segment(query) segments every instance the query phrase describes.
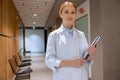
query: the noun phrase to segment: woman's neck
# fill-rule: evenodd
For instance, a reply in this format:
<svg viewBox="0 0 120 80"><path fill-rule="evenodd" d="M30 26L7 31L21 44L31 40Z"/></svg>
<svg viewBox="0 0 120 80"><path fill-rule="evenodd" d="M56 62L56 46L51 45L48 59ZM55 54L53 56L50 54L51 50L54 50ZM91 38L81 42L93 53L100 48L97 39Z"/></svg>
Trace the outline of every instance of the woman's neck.
<svg viewBox="0 0 120 80"><path fill-rule="evenodd" d="M63 26L69 29L72 29L73 27L73 25L63 24Z"/></svg>

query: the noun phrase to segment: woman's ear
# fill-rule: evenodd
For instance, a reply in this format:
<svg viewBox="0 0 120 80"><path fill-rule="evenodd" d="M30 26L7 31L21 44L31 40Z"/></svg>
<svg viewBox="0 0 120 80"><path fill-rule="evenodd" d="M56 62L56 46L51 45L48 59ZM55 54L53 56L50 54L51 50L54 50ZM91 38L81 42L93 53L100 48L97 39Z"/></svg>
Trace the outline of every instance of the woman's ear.
<svg viewBox="0 0 120 80"><path fill-rule="evenodd" d="M59 13L60 18L62 18L62 13Z"/></svg>

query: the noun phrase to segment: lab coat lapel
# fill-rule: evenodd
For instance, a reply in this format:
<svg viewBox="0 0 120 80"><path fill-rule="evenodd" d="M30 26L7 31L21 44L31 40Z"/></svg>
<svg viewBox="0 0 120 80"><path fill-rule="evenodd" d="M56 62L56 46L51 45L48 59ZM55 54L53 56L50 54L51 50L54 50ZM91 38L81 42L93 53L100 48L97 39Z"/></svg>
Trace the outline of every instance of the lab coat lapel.
<svg viewBox="0 0 120 80"><path fill-rule="evenodd" d="M77 32L75 28L74 27L73 34L73 39L76 39L77 35Z"/></svg>
<svg viewBox="0 0 120 80"><path fill-rule="evenodd" d="M61 32L65 32L64 33L66 37L71 37L72 38L67 31L65 31L63 27L65 26L61 25L59 29L60 34ZM77 36L77 31L74 27L73 34L73 38L74 40Z"/></svg>
<svg viewBox="0 0 120 80"><path fill-rule="evenodd" d="M65 26L61 25L60 29L59 27L59 32L62 33L64 33L65 36L69 38L70 37L71 37L67 31L65 31L63 27Z"/></svg>

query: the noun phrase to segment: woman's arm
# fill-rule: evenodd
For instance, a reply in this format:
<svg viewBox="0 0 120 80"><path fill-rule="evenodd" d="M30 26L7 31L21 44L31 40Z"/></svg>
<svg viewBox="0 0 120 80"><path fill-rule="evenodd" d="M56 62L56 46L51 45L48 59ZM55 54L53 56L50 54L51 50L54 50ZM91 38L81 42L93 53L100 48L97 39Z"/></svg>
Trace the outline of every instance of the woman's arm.
<svg viewBox="0 0 120 80"><path fill-rule="evenodd" d="M48 37L47 46L46 53L45 62L49 68L50 68L54 71L56 71L56 67L60 67L59 66L61 62L61 60L56 57L56 34L52 32L53 33L50 33Z"/></svg>
<svg viewBox="0 0 120 80"><path fill-rule="evenodd" d="M62 60L59 66L60 67L81 67L85 62L85 60L83 59L77 59L73 60Z"/></svg>

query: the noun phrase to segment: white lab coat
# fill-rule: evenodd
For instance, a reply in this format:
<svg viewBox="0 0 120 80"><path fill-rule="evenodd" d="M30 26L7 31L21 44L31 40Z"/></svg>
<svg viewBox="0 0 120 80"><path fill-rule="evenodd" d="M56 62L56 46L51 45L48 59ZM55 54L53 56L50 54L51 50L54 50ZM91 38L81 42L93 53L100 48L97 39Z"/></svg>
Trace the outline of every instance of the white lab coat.
<svg viewBox="0 0 120 80"><path fill-rule="evenodd" d="M62 24L61 27L58 29L50 33L48 39L46 54L45 62L48 66L49 67L53 70L53 80L88 80L88 78L86 70L83 64L82 68L81 66L80 68L70 67L56 68L59 67L61 61L63 60L78 59L82 57L83 53L87 50L88 46L88 45L87 41L83 32L76 30L78 29L72 28L74 29L73 32L73 37L70 36L68 32L64 30L64 26Z"/></svg>

